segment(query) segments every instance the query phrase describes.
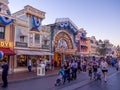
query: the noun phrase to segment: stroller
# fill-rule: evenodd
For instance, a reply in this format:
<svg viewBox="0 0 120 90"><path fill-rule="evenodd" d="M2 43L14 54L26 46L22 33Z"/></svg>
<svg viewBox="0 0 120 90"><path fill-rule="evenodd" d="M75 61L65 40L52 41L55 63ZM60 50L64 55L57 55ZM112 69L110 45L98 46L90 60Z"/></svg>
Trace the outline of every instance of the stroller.
<svg viewBox="0 0 120 90"><path fill-rule="evenodd" d="M62 75L59 75L56 80L55 85L56 86L61 86L59 85L63 84L63 80Z"/></svg>

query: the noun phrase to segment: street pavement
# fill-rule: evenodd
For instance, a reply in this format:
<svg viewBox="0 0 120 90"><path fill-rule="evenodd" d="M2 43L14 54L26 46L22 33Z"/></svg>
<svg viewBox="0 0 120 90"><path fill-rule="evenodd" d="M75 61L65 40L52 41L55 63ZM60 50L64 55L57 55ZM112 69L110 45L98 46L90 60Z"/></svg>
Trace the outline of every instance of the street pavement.
<svg viewBox="0 0 120 90"><path fill-rule="evenodd" d="M114 73L114 74L108 77L108 80L106 84L104 81L96 81L91 83L75 89L73 90L120 90L120 72L117 73Z"/></svg>
<svg viewBox="0 0 120 90"><path fill-rule="evenodd" d="M119 79L120 80L119 76L118 78L119 74L118 72L116 75L116 71L115 68L111 68L110 66L109 71L109 81L106 83L105 84L102 80L101 82L91 80L90 82L88 75L88 73L87 72L83 72L79 74L78 75L77 80L71 81L70 83L66 82L65 85L62 85L55 87L54 84L57 76L52 76L44 78L40 78L39 80L39 78L28 80L15 83L10 83L8 86L8 88L4 88L6 89L0 87L0 90L108 90L110 89L105 89L109 87L105 87L107 86L112 87L110 90L120 90L118 89L111 89L114 87L112 86L118 87L120 88L118 84L116 85L115 83L117 83L115 82L120 83ZM101 89L97 88L99 87L103 89ZM113 85L112 82L114 82L114 83Z"/></svg>

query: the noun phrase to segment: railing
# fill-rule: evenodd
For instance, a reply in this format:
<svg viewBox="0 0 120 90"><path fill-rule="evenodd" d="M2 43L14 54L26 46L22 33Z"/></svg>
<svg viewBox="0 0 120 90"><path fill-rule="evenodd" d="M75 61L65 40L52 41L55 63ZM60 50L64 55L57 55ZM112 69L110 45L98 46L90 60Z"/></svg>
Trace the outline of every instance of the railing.
<svg viewBox="0 0 120 90"><path fill-rule="evenodd" d="M42 45L42 48L45 49L49 49L49 45Z"/></svg>

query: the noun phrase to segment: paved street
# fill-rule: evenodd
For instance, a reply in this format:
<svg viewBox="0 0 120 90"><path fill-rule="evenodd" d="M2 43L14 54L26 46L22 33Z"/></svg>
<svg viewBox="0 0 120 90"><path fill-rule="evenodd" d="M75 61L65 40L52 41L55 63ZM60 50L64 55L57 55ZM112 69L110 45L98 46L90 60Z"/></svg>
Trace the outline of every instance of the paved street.
<svg viewBox="0 0 120 90"><path fill-rule="evenodd" d="M90 81L88 77L88 74L84 72L83 71L80 75L79 73L77 80L72 81L69 83L64 84L66 85L62 85L58 87L55 87L54 84L56 77L57 76L53 76L45 78L36 79L24 81L15 83L10 83L8 88L4 89L0 88L0 90L75 90L73 89L80 90L88 90L89 87L89 90L96 90L97 87L98 89L99 90L101 89L98 88L103 88L102 90L104 90L104 88L109 88L112 87L110 90L114 90L112 89L113 87L111 86L115 86L118 87L117 85L119 84L114 84L117 82L117 83L119 82L120 84L120 81L118 81L116 80L120 79L118 76L119 76L119 73L114 75L114 72L116 72L114 68L110 68L109 73L111 78L110 79L108 82L108 83L105 84L104 82ZM112 82L114 82L114 83L113 85ZM108 90L110 89L105 89ZM118 90L117 88L116 90ZM92 83L89 83L90 82ZM107 87L108 86L110 87ZM71 89L68 89L69 88Z"/></svg>
<svg viewBox="0 0 120 90"><path fill-rule="evenodd" d="M108 82L106 83L103 81L96 81L86 85L82 87L80 87L74 90L120 90L120 72L118 73L116 73L108 77Z"/></svg>

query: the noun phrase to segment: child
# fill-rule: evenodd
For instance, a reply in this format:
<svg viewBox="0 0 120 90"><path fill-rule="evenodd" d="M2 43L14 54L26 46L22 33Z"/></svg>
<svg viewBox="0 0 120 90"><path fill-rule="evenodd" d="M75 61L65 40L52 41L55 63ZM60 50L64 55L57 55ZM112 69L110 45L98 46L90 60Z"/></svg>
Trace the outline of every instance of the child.
<svg viewBox="0 0 120 90"><path fill-rule="evenodd" d="M58 76L56 80L55 86L56 86L60 85L60 81L62 83L66 82L65 81L65 72L62 66L61 68L58 72ZM63 81L64 81L65 82L63 82Z"/></svg>
<svg viewBox="0 0 120 90"><path fill-rule="evenodd" d="M102 72L100 66L98 66L97 75L97 80L101 80L101 76Z"/></svg>
<svg viewBox="0 0 120 90"><path fill-rule="evenodd" d="M59 86L62 82L62 75L58 75L57 80L56 78L55 86Z"/></svg>
<svg viewBox="0 0 120 90"><path fill-rule="evenodd" d="M91 81L92 79L92 65L89 64L88 67L88 71L90 79Z"/></svg>

